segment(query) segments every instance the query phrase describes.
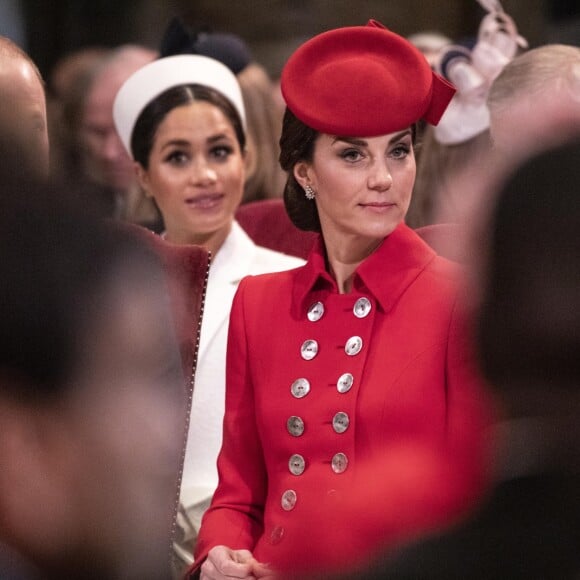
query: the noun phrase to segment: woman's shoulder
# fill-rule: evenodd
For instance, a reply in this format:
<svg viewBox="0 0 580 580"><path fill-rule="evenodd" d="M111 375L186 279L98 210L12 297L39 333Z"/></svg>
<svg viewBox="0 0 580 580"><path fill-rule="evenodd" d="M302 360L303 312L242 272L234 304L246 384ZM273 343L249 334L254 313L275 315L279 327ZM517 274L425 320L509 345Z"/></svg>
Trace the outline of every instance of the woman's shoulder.
<svg viewBox="0 0 580 580"><path fill-rule="evenodd" d="M285 270L255 273L245 276L239 283L234 301L234 306L243 304L246 311L255 313L259 319L263 320L267 313L281 312L290 308L291 301L297 272L302 268L294 268Z"/></svg>
<svg viewBox="0 0 580 580"><path fill-rule="evenodd" d="M426 266L419 277L423 286L428 286L433 294L448 295L451 297L455 297L465 281L465 272L462 265L439 255L435 255Z"/></svg>
<svg viewBox="0 0 580 580"><path fill-rule="evenodd" d="M450 279L455 280L463 274L465 270L463 265L446 257L436 254L428 265L427 270L434 275Z"/></svg>

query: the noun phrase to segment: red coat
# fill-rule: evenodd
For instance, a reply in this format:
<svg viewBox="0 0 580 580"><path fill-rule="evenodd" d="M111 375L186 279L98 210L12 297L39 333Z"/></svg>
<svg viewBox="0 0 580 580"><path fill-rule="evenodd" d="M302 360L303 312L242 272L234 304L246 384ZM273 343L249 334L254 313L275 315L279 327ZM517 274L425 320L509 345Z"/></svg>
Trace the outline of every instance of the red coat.
<svg viewBox="0 0 580 580"><path fill-rule="evenodd" d="M465 346L465 336L458 307L458 266L436 255L413 231L402 224L357 268L351 294L338 294L335 282L326 271L323 244L314 249L306 265L292 271L245 278L240 285L232 307L227 359L227 387L223 445L218 461L220 483L202 525L196 551L196 561L201 561L212 546L219 544L252 550L257 560L286 568L314 547L342 509L350 517L347 507L350 498L363 498L369 473L368 462L394 443L425 442L437 446L449 441L469 445L467 431L478 432L482 425L480 380L473 374ZM308 314L311 305L321 303L310 315L311 321ZM347 532L351 521L342 521Z"/></svg>

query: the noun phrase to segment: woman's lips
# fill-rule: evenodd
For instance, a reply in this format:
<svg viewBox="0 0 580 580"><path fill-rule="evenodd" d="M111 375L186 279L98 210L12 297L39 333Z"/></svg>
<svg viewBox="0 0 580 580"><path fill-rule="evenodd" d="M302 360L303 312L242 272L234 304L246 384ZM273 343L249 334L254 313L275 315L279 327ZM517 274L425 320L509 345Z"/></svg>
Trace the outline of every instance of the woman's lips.
<svg viewBox="0 0 580 580"><path fill-rule="evenodd" d="M377 212L385 212L396 206L396 204L392 202L367 202L369 203L364 203L358 204L362 207Z"/></svg>
<svg viewBox="0 0 580 580"><path fill-rule="evenodd" d="M185 201L187 205L193 208L200 209L212 209L219 205L224 198L224 194L218 193L214 193L210 194L203 194L188 198Z"/></svg>

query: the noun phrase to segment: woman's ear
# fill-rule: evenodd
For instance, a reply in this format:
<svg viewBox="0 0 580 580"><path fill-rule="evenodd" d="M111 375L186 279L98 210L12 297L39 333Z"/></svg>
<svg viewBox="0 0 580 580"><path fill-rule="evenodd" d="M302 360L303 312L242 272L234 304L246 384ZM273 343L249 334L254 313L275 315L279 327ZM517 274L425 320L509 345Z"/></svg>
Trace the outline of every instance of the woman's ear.
<svg viewBox="0 0 580 580"><path fill-rule="evenodd" d="M310 165L305 161L300 161L294 165L293 170L293 174L296 180L301 187L304 188L308 185L312 185L312 181L310 177Z"/></svg>
<svg viewBox="0 0 580 580"><path fill-rule="evenodd" d="M134 162L134 166L137 177L138 182L146 197L150 198L154 197L150 190L149 181L149 177L147 172L139 162Z"/></svg>

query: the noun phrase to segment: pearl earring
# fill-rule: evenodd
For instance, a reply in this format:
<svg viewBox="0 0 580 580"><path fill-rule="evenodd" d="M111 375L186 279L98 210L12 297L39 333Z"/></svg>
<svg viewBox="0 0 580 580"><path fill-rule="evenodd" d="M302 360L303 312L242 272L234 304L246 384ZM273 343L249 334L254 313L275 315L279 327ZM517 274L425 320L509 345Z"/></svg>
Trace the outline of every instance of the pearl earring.
<svg viewBox="0 0 580 580"><path fill-rule="evenodd" d="M315 197L315 192L311 186L309 185L304 186L305 196L308 200L313 200Z"/></svg>

